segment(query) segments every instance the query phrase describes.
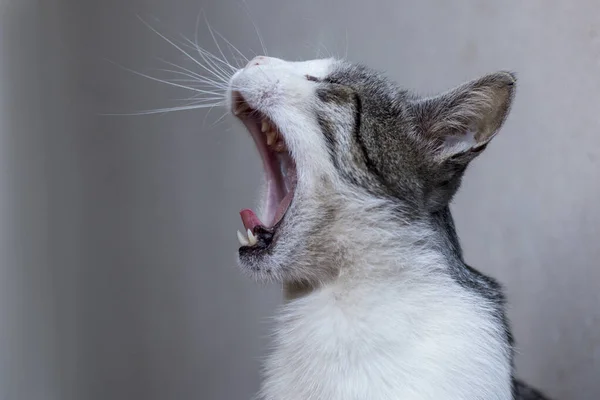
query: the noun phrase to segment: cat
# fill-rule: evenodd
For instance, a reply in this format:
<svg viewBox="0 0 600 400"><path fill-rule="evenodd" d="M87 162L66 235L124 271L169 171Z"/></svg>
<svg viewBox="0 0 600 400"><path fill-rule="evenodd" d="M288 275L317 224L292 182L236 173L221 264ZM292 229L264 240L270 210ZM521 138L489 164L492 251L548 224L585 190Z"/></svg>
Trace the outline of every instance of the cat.
<svg viewBox="0 0 600 400"><path fill-rule="evenodd" d="M489 74L433 97L421 97L404 90L371 68L336 59L290 62L260 55L236 72L229 81L228 106L252 135L263 161L267 184L261 218L249 208L240 212L246 233L237 232L240 243L238 262L242 272L259 281L283 284L286 301L276 316L272 351L267 359L259 398L266 400L404 400L547 399L543 394L514 378L513 345L501 285L465 263L449 207L469 163L483 151L502 126L510 110L516 87L516 76L508 71Z"/></svg>

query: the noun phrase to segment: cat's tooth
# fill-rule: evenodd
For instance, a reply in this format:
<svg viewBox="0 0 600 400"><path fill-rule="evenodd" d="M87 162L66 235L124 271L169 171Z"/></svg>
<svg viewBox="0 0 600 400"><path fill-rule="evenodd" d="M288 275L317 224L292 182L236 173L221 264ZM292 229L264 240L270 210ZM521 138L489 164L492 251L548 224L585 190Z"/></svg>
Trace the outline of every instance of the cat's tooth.
<svg viewBox="0 0 600 400"><path fill-rule="evenodd" d="M254 245L257 243L257 239L250 229L247 230L248 240L250 245Z"/></svg>
<svg viewBox="0 0 600 400"><path fill-rule="evenodd" d="M261 126L261 130L263 133L267 132L269 128L269 124L266 119L263 119L262 122Z"/></svg>
<svg viewBox="0 0 600 400"><path fill-rule="evenodd" d="M267 145L271 145L276 142L275 141L277 136L277 133L273 130L270 131L266 133L267 137Z"/></svg>
<svg viewBox="0 0 600 400"><path fill-rule="evenodd" d="M240 244L240 245L244 246L248 246L249 244L249 242L247 238L238 230L237 233L237 237Z"/></svg>

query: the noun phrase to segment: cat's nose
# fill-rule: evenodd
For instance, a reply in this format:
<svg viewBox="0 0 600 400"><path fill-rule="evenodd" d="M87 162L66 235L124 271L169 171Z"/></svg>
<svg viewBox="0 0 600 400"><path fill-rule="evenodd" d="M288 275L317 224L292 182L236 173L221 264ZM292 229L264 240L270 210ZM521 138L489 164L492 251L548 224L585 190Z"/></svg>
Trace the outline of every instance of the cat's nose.
<svg viewBox="0 0 600 400"><path fill-rule="evenodd" d="M249 68L253 66L268 64L268 57L262 56L256 56L256 57L249 61L245 67L245 68Z"/></svg>
<svg viewBox="0 0 600 400"><path fill-rule="evenodd" d="M245 67L246 69L254 66L263 65L274 64L283 63L284 61L280 59L272 57L262 56L257 56L248 62L248 63Z"/></svg>

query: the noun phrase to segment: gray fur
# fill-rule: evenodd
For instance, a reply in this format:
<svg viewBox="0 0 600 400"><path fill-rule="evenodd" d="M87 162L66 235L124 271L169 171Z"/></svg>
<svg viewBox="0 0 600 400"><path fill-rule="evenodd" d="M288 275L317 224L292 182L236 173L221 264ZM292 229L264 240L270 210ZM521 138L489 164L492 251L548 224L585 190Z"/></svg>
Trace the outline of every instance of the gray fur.
<svg viewBox="0 0 600 400"><path fill-rule="evenodd" d="M372 193L384 193L398 199L398 212L410 221L427 221L435 228L440 249L450 261L448 272L458 283L490 301L495 305L495 315L505 332L507 345L513 355L513 339L506 314L505 299L501 285L465 263L448 204L459 187L462 176L469 162L481 152L500 128L509 112L515 90L516 77L513 73L499 72L468 83L434 98L422 99L397 87L379 74L363 66L343 65L324 80L335 86L329 92L341 92L335 85L341 85L354 91L356 97L352 106L354 112L360 112L360 129L356 133L355 151L343 170L349 184L365 186ZM445 154L444 137L464 134L470 130L475 131L476 147L457 154ZM543 394L514 379L514 399L544 399ZM353 102L349 93L342 96L329 96L342 107L341 99ZM366 172L374 179L356 179ZM356 101L360 101L362 107L357 110Z"/></svg>

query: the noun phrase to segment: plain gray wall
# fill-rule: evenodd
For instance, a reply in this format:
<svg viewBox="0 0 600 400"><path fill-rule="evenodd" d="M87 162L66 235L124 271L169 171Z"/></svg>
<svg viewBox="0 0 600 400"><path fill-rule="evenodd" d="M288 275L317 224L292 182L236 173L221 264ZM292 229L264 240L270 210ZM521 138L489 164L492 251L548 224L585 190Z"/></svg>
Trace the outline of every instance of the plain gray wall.
<svg viewBox="0 0 600 400"><path fill-rule="evenodd" d="M509 68L519 74L519 90L511 116L500 135L469 171L454 208L468 261L506 284L512 308L510 314L519 346L518 373L559 399L600 399L600 49L600 3L590 0L573 2L515 1L292 1L247 0L247 9L240 0L101 0L0 0L0 400L192 400L249 399L259 386L259 362L267 347L268 319L281 298L278 287L260 287L242 277L235 267L236 231L241 225L237 210L255 205L262 167L248 135L228 117L212 126L224 110L186 112L144 117L107 117L100 114L171 106L190 93L135 76L103 60L108 59L141 72L163 67L157 56L191 68L195 67L134 17L138 13L166 34L193 36L199 11L203 9L214 27L249 56L261 52L248 10L263 35L269 54L290 59L312 58L332 52L383 70L405 86L429 95L487 72ZM216 51L204 25L200 26L200 44Z"/></svg>

